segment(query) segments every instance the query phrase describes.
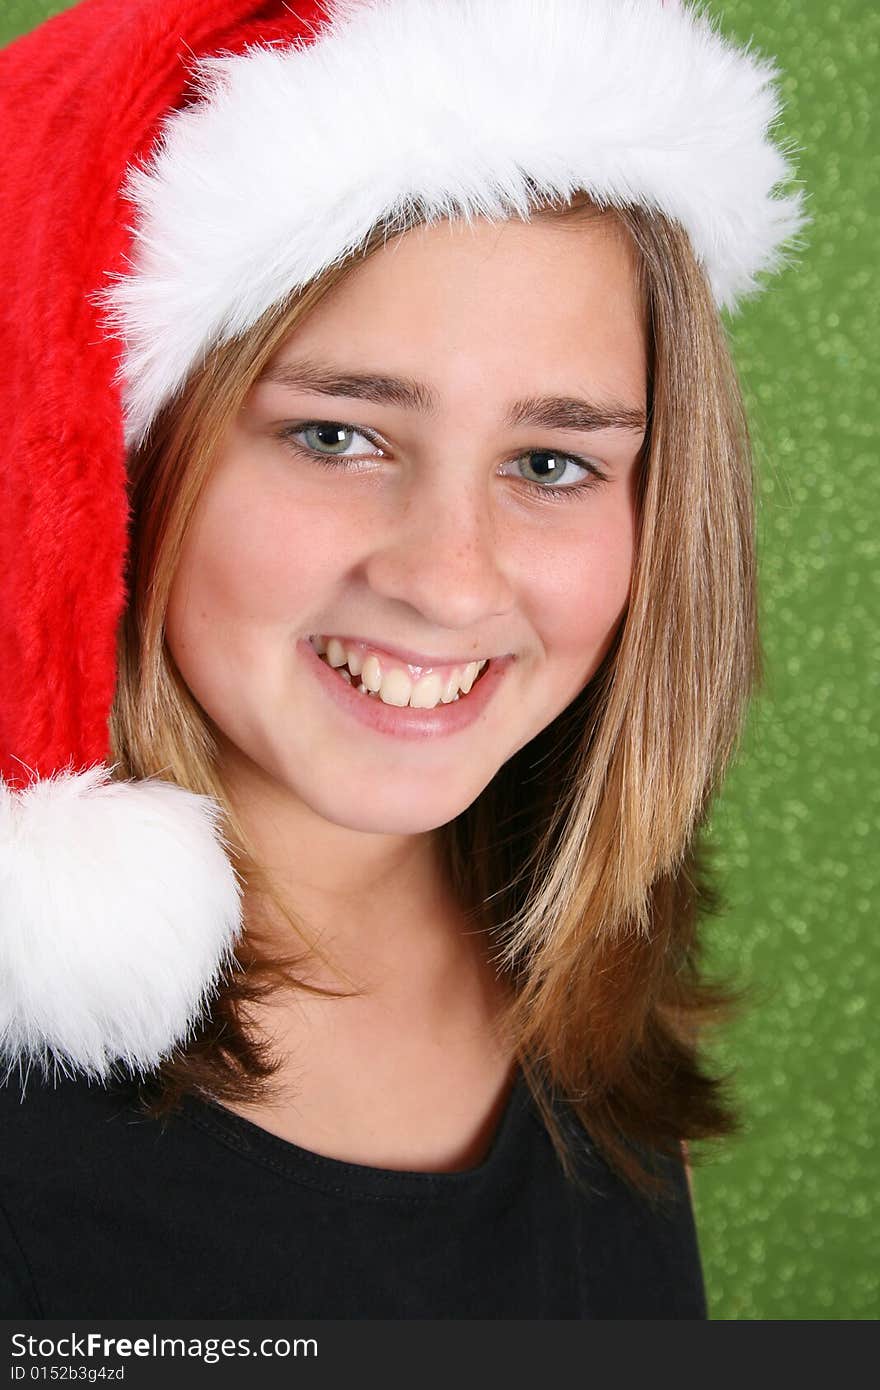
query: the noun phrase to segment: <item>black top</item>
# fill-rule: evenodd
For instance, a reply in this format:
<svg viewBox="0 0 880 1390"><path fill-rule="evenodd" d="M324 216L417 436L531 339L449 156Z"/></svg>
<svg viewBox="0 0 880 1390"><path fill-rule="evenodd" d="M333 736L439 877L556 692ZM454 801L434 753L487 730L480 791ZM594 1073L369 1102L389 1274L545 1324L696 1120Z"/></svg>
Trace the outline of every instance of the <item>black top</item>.
<svg viewBox="0 0 880 1390"><path fill-rule="evenodd" d="M659 1162L674 1180L674 1196L660 1205L639 1197L611 1174L584 1136L579 1161L590 1178L588 1191L567 1182L520 1071L489 1152L482 1164L462 1172L433 1173L384 1170L319 1155L273 1135L215 1103L186 1097L182 1110L160 1123L139 1111L131 1089L76 1080L45 1082L32 1071L23 1096L20 1077L13 1075L0 1091L0 1316L43 1318L567 1318L706 1318L705 1299L693 1218L683 1166L673 1159Z"/></svg>

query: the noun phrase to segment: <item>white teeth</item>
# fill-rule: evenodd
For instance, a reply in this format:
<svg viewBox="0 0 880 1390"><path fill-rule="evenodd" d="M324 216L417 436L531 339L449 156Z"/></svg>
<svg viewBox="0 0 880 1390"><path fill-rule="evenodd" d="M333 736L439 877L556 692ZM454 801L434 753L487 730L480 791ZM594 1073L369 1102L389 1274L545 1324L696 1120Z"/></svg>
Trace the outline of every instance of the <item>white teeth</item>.
<svg viewBox="0 0 880 1390"><path fill-rule="evenodd" d="M353 677L361 676L356 688L362 693L378 698L390 706L431 709L442 703L451 703L469 693L477 677L487 663L487 659L469 663L462 668L454 668L444 677L440 672L432 671L414 681L406 669L395 666L384 672L379 658L371 653L365 657L362 648L348 648L336 637L325 639L318 635L311 639L316 650L350 684L354 685Z"/></svg>
<svg viewBox="0 0 880 1390"><path fill-rule="evenodd" d="M375 693L379 692L383 682L383 678L380 664L376 655L369 655L364 662L361 673L362 682L367 689Z"/></svg>
<svg viewBox="0 0 880 1390"><path fill-rule="evenodd" d="M480 669L478 663L472 662L463 670L460 688L461 693L468 694Z"/></svg>
<svg viewBox="0 0 880 1390"><path fill-rule="evenodd" d="M444 683L440 699L444 703L451 703L458 692L460 671L454 669L449 675Z"/></svg>
<svg viewBox="0 0 880 1390"><path fill-rule="evenodd" d="M406 672L398 668L394 668L382 676L379 694L384 703L400 707L408 705L413 693L413 682Z"/></svg>
<svg viewBox="0 0 880 1390"><path fill-rule="evenodd" d="M444 684L441 674L432 672L418 680L413 687L409 702L411 707L422 708L433 708L439 702Z"/></svg>

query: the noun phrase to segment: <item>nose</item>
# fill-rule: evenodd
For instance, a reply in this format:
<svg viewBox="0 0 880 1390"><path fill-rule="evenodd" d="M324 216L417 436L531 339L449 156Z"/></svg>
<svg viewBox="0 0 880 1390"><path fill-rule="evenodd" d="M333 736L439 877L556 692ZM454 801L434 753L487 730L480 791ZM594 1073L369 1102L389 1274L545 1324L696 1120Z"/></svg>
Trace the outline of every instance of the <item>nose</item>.
<svg viewBox="0 0 880 1390"><path fill-rule="evenodd" d="M492 478L462 478L462 468L440 468L432 481L423 476L413 481L377 527L364 569L371 591L386 599L401 602L418 611L423 622L436 630L484 630L488 621L510 612L515 597L498 531L498 519L493 509Z"/></svg>

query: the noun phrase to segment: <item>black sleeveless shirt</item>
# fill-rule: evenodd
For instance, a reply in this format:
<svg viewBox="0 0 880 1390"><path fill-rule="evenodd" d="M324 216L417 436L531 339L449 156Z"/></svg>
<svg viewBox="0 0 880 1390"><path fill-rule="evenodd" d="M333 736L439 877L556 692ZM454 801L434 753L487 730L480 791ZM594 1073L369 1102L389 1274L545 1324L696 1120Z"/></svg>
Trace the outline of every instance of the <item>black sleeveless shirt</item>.
<svg viewBox="0 0 880 1390"><path fill-rule="evenodd" d="M187 1096L180 1111L159 1122L140 1111L132 1087L66 1079L48 1083L32 1072L24 1088L15 1074L0 1086L0 1317L123 1318L534 1319L705 1318L707 1314L695 1228L683 1164L659 1158L656 1166L671 1178L671 1195L660 1201L639 1197L609 1170L579 1128L578 1162L588 1181L584 1188L567 1181L520 1071L485 1161L466 1171L438 1173L385 1170L322 1156L280 1138L214 1103Z"/></svg>

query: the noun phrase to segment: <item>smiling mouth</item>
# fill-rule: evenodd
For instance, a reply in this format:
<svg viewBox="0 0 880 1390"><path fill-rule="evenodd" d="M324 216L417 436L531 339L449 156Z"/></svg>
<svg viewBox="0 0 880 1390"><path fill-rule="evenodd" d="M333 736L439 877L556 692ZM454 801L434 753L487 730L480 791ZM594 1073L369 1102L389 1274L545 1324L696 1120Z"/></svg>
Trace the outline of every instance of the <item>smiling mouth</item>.
<svg viewBox="0 0 880 1390"><path fill-rule="evenodd" d="M416 708L430 710L442 704L449 704L467 696L489 667L489 659L439 668L418 667L402 662L370 649L363 642L343 640L318 634L308 639L322 661L364 696L391 706Z"/></svg>

